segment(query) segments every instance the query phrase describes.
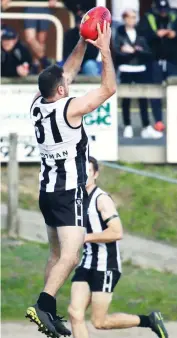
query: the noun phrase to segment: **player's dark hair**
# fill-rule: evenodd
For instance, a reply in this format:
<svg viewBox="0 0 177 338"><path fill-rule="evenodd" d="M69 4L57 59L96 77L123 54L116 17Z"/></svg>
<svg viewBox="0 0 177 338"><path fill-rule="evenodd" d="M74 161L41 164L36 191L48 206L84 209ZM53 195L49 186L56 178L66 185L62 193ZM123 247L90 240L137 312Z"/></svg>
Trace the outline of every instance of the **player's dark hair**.
<svg viewBox="0 0 177 338"><path fill-rule="evenodd" d="M41 95L46 99L54 96L56 92L56 90L58 86L63 84L63 75L64 71L63 68L56 65L51 65L41 72L38 78L38 84Z"/></svg>
<svg viewBox="0 0 177 338"><path fill-rule="evenodd" d="M89 163L92 163L94 171L95 172L99 171L99 167L98 162L95 158L90 156L89 159Z"/></svg>

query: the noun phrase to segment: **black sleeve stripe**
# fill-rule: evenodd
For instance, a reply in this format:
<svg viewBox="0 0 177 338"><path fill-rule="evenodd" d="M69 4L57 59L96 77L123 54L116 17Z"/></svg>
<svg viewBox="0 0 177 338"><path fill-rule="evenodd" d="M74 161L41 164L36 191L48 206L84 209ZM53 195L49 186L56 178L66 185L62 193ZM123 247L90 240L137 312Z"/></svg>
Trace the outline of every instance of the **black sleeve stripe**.
<svg viewBox="0 0 177 338"><path fill-rule="evenodd" d="M64 113L64 119L66 124L72 129L79 129L81 127L82 123L81 121L81 124L79 126L75 127L71 126L68 121L67 118L67 111L69 104L71 101L71 100L75 98L76 97L71 97L73 98L69 98L65 105L63 115Z"/></svg>
<svg viewBox="0 0 177 338"><path fill-rule="evenodd" d="M98 211L97 201L98 197L102 195L105 195L110 197L112 201L112 197L108 194L103 192L104 193L101 193L97 196L96 201L96 209L99 215L101 216L101 214L99 210ZM118 211L117 214L115 214L109 217L108 219L104 220L104 223L107 224L111 219L119 217Z"/></svg>
<svg viewBox="0 0 177 338"><path fill-rule="evenodd" d="M111 221L111 220L115 218L119 218L119 215L117 214L115 214L111 216L105 220L104 221L106 224Z"/></svg>
<svg viewBox="0 0 177 338"><path fill-rule="evenodd" d="M32 104L30 108L30 113L31 111L31 110L34 104L40 96L41 97L43 96L41 95L40 95L36 97L32 103Z"/></svg>

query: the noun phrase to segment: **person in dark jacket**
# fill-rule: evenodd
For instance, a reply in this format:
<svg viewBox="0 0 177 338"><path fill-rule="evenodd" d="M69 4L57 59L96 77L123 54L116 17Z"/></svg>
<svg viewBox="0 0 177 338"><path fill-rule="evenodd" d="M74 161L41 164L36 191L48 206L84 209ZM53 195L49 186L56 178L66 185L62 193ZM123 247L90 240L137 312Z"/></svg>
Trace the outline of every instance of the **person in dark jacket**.
<svg viewBox="0 0 177 338"><path fill-rule="evenodd" d="M156 0L151 10L144 15L140 21L139 26L139 33L145 37L151 49L153 57L153 61L150 65L149 72L152 76L151 81L154 83L161 84L166 78L170 76L177 75L177 12L171 11L167 0ZM158 115L158 121L162 121L162 109L161 100L157 99L151 101L153 111ZM156 130L162 130L164 127L162 122L157 122L155 126Z"/></svg>
<svg viewBox="0 0 177 338"><path fill-rule="evenodd" d="M92 8L96 6L96 0L88 0L90 1L82 0L63 0L64 4L68 9L68 10L72 12L76 15L79 15L82 11L82 13L86 12Z"/></svg>
<svg viewBox="0 0 177 338"><path fill-rule="evenodd" d="M80 73L85 75L98 76L100 73L99 65L97 61L96 60L98 56L98 49L94 46L88 43L86 52L84 56L83 62L81 66L81 70ZM79 30L81 20L81 16L76 16L76 20L77 24L75 28L69 29L65 34L64 38L63 59L66 60L77 43L80 37Z"/></svg>
<svg viewBox="0 0 177 338"><path fill-rule="evenodd" d="M126 84L135 83L139 83L143 84L148 83L148 79L146 66L147 62L151 59L151 53L144 37L138 35L136 27L136 23L137 19L135 11L130 9L123 13L123 17L125 24L118 27L116 36L115 45L116 61L119 66L120 78L121 83ZM158 132L150 125L148 114L148 101L144 98L140 98L139 101L140 110L143 128L140 135L144 138L160 138L163 134ZM130 99L124 98L122 101L122 106L123 120L125 128L124 131L123 136L129 138L133 137L133 129L131 125L130 112Z"/></svg>
<svg viewBox="0 0 177 338"><path fill-rule="evenodd" d="M29 51L20 41L17 34L13 29L4 27L6 28L2 31L1 42L1 76L4 77L25 77L29 74L30 68L32 61L32 57Z"/></svg>

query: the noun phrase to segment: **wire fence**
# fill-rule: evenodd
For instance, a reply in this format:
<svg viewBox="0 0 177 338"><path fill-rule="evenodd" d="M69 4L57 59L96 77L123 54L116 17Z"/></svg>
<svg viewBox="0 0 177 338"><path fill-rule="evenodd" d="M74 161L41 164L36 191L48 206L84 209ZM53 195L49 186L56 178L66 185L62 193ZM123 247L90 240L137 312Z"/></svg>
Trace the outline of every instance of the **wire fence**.
<svg viewBox="0 0 177 338"><path fill-rule="evenodd" d="M135 169L127 166L116 164L118 163L112 163L104 161L104 162L101 163L106 166L114 169L118 169L122 171L128 172L134 174L140 175L141 176L148 177L156 179L170 183L175 184L177 184L177 179L164 176L161 175L157 173L154 173L142 170Z"/></svg>

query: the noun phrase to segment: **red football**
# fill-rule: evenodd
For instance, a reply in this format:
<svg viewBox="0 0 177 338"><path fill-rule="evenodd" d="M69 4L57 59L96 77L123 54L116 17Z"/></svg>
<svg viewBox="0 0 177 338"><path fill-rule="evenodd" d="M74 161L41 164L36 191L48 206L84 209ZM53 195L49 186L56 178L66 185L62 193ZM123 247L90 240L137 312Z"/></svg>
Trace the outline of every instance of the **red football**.
<svg viewBox="0 0 177 338"><path fill-rule="evenodd" d="M96 40L98 35L97 28L97 23L99 23L101 28L101 30L103 30L103 26L104 20L105 20L110 23L111 23L111 15L110 11L106 8L102 6L97 6L99 7L95 7L90 10L83 16L80 27L80 33L83 38L86 39Z"/></svg>

